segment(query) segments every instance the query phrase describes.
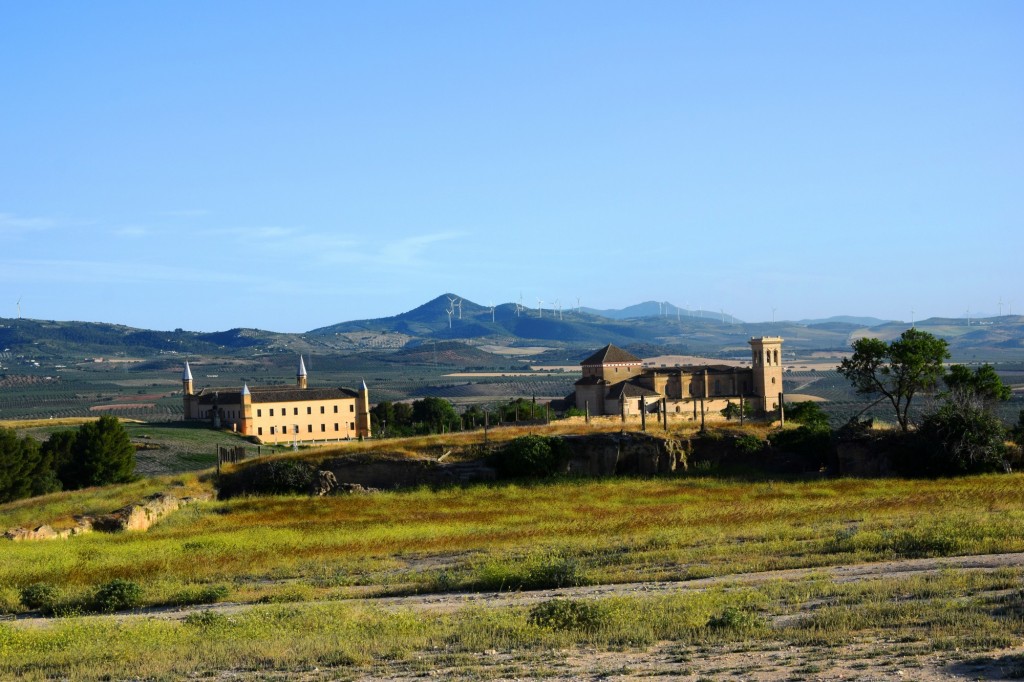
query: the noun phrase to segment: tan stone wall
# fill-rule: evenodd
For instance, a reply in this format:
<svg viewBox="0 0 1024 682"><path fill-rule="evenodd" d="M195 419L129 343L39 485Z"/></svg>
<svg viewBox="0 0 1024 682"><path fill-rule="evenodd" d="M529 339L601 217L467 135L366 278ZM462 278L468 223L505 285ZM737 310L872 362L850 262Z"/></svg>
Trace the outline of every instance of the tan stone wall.
<svg viewBox="0 0 1024 682"><path fill-rule="evenodd" d="M347 439L370 435L359 428L357 398L348 398L295 402L257 403L252 406L252 435L266 443L283 443Z"/></svg>

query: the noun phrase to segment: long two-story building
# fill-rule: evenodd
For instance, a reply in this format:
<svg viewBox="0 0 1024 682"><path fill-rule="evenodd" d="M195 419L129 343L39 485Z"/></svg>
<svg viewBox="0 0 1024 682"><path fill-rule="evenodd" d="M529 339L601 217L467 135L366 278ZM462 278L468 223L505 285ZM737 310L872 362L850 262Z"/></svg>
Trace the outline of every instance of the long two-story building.
<svg viewBox="0 0 1024 682"><path fill-rule="evenodd" d="M249 387L245 384L240 388L207 388L195 391L190 367L187 361L182 372L184 410L185 420L208 420L214 428L230 428L244 435L252 436L265 443L321 441L371 437L368 390L364 380L358 390L343 388L310 388L304 361L300 355L295 387Z"/></svg>

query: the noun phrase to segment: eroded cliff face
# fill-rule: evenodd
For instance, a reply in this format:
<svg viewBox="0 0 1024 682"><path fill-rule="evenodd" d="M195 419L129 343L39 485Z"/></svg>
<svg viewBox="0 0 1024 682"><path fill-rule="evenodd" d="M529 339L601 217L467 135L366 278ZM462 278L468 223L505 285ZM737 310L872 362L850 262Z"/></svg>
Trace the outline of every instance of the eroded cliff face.
<svg viewBox="0 0 1024 682"><path fill-rule="evenodd" d="M687 443L679 440L661 438L640 433L627 432L616 434L598 434L566 437L564 441L572 453L564 471L569 474L592 476L604 476L628 474L640 474L644 475L663 474L686 470L688 466Z"/></svg>

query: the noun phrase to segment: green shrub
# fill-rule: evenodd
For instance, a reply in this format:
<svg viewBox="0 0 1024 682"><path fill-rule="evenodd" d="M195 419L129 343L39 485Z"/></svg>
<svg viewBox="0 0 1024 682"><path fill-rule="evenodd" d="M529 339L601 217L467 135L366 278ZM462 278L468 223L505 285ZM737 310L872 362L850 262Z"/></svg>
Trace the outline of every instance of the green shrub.
<svg viewBox="0 0 1024 682"><path fill-rule="evenodd" d="M511 440L498 451L495 458L495 465L501 477L540 477L549 476L559 472L567 459L569 454L568 448L562 439L537 435L528 435Z"/></svg>
<svg viewBox="0 0 1024 682"><path fill-rule="evenodd" d="M59 590L54 586L47 583L35 583L22 589L20 595L20 602L27 608L31 610L37 610L48 614L53 612L58 602L59 596Z"/></svg>
<svg viewBox="0 0 1024 682"><path fill-rule="evenodd" d="M469 580L472 586L481 589L504 590L539 589L578 586L590 583L576 556L564 553L547 551L534 553L520 558L499 558L491 559L477 568L475 580Z"/></svg>
<svg viewBox="0 0 1024 682"><path fill-rule="evenodd" d="M245 494L264 495L310 494L317 475L317 467L304 461L286 458L254 463L221 475L218 480L219 498L226 499Z"/></svg>
<svg viewBox="0 0 1024 682"><path fill-rule="evenodd" d="M753 455L759 453L767 446L767 442L755 435L751 434L747 434L737 437L735 444L736 449L741 453L749 455Z"/></svg>
<svg viewBox="0 0 1024 682"><path fill-rule="evenodd" d="M121 579L115 579L99 587L93 599L93 608L97 611L109 613L137 608L142 604L142 589L140 585L132 581Z"/></svg>
<svg viewBox="0 0 1024 682"><path fill-rule="evenodd" d="M535 605L529 612L528 621L532 625L556 630L579 631L590 633L595 632L607 624L609 612L598 603L593 601L566 599L555 599Z"/></svg>
<svg viewBox="0 0 1024 682"><path fill-rule="evenodd" d="M220 628L226 626L230 622L226 615L210 610L203 610L188 614L183 622L188 626L200 629L205 629Z"/></svg>
<svg viewBox="0 0 1024 682"><path fill-rule="evenodd" d="M707 624L708 628L716 630L727 630L743 632L757 629L764 626L764 620L754 612L733 606L728 606L720 613L710 618Z"/></svg>

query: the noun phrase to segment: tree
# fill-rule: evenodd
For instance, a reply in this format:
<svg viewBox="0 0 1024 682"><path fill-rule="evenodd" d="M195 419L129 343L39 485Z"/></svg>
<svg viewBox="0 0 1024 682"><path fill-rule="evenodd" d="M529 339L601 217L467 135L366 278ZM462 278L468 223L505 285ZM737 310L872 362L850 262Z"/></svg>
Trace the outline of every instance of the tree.
<svg viewBox="0 0 1024 682"><path fill-rule="evenodd" d="M0 503L48 493L61 489L60 483L54 475L51 458L42 451L38 443L30 437L19 438L13 429L0 428Z"/></svg>
<svg viewBox="0 0 1024 682"><path fill-rule="evenodd" d="M741 416L741 410L744 417L751 416L752 410L750 403L744 399L740 399L739 405L728 400L726 407L719 411L726 419L731 421L733 419Z"/></svg>
<svg viewBox="0 0 1024 682"><path fill-rule="evenodd" d="M829 420L828 416L818 403L811 401L804 401L795 403L786 403L785 408L785 415L787 420L801 424L814 427L829 427Z"/></svg>
<svg viewBox="0 0 1024 682"><path fill-rule="evenodd" d="M907 432L911 423L909 411L912 400L917 393L933 390L944 374L943 363L949 356L948 343L924 331L909 329L902 334L899 339L887 343L879 339L861 338L852 344L853 354L843 360L837 369L839 373L849 380L860 394L873 395L882 394L879 400L887 399L895 411L897 420L902 431Z"/></svg>
<svg viewBox="0 0 1024 682"><path fill-rule="evenodd" d="M374 406L370 411L373 428L373 432L385 437L411 435L413 431L412 407L408 403L384 401Z"/></svg>
<svg viewBox="0 0 1024 682"><path fill-rule="evenodd" d="M412 419L417 433L438 433L444 431L451 431L458 428L461 423L461 419L450 402L440 398L429 397L412 402Z"/></svg>
<svg viewBox="0 0 1024 682"><path fill-rule="evenodd" d="M1008 400L1012 394L1011 388L1003 382L991 365L986 364L976 368L974 372L964 365L952 365L943 380L947 387L948 391L944 397L949 401L957 404L978 403L989 406L992 402Z"/></svg>
<svg viewBox="0 0 1024 682"><path fill-rule="evenodd" d="M111 416L105 416L96 421L84 424L79 428L74 441L70 460L60 473L65 489L73 489L90 486L128 482L134 479L135 457L135 449L126 430L116 418Z"/></svg>
<svg viewBox="0 0 1024 682"><path fill-rule="evenodd" d="M993 402L1010 399L1011 389L1001 379L990 365L984 365L973 371L962 365L952 365L943 380L948 389L943 395L941 408L924 416L919 433L930 457L935 460L929 468L934 473L958 474L997 470L1003 467L1007 452L1005 444L1006 430L1002 422L991 410Z"/></svg>

